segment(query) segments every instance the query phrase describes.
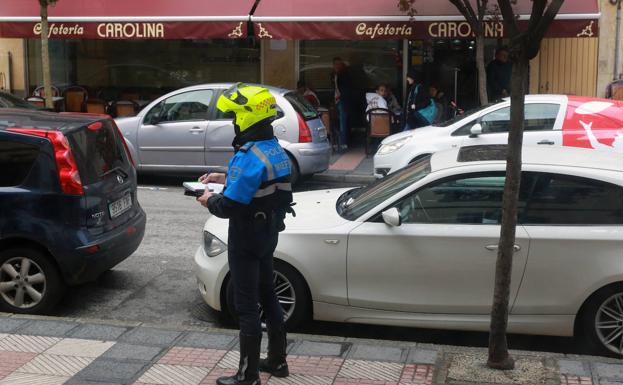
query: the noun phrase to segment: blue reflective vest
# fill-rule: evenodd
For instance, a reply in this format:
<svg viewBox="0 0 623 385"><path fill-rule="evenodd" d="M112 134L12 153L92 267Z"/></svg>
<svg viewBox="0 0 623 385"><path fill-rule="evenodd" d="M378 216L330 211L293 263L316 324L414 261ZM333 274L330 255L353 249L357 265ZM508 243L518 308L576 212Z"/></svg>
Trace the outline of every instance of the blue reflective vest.
<svg viewBox="0 0 623 385"><path fill-rule="evenodd" d="M290 162L288 156L275 138L267 140L246 143L235 154L230 161L226 181L226 185L223 195L232 200L242 204L250 204L253 199L270 196L278 190L291 191L291 186L289 182L279 182L290 175Z"/></svg>

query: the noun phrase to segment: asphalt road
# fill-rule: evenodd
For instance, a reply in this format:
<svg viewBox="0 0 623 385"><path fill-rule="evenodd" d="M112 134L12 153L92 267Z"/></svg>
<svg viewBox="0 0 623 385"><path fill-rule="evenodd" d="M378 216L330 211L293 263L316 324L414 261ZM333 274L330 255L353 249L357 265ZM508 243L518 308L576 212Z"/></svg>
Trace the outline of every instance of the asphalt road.
<svg viewBox="0 0 623 385"><path fill-rule="evenodd" d="M222 316L205 305L198 293L192 270L193 256L201 240L203 225L208 212L192 198L183 195L180 185L184 179L174 178L144 178L140 178L139 201L148 215L147 230L142 244L133 255L110 271L104 274L95 282L70 288L54 315L72 317L95 318L145 322L164 325L212 326L234 328ZM386 339L427 343L472 346L487 346L487 333L461 332L318 322L310 322L298 332L353 337ZM582 353L572 339L536 336L509 336L510 348L570 353ZM299 191L343 186L312 181L305 181L298 187Z"/></svg>

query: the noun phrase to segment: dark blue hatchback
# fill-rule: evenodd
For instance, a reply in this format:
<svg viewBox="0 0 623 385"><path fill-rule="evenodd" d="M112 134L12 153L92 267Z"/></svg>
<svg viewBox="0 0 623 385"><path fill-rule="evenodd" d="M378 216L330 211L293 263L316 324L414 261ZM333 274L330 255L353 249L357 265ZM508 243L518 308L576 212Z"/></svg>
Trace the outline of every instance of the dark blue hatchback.
<svg viewBox="0 0 623 385"><path fill-rule="evenodd" d="M62 114L12 109L0 109L0 311L19 313L44 313L51 309L61 297L65 286L93 280L132 254L138 247L144 235L146 216L137 199L136 171L122 135L111 118L101 115L77 114Z"/></svg>

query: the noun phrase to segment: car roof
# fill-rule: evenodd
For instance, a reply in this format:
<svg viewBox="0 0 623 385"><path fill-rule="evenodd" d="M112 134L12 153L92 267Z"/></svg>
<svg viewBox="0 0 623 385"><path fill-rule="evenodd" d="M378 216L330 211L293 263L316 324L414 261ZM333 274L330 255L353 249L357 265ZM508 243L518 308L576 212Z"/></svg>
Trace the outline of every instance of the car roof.
<svg viewBox="0 0 623 385"><path fill-rule="evenodd" d="M195 85L178 89L172 92L187 91L196 90L208 88L219 88L226 89L237 83L233 82L229 82L227 83L207 83ZM257 86L266 88L270 91L280 95L293 91L288 89L266 85L253 83L249 83L243 82L244 84L253 86Z"/></svg>
<svg viewBox="0 0 623 385"><path fill-rule="evenodd" d="M60 114L52 112L20 109L0 108L0 130L14 127L21 128L32 128L54 130L64 131L83 126L90 123L106 118L106 115L73 113L66 113Z"/></svg>
<svg viewBox="0 0 623 385"><path fill-rule="evenodd" d="M523 146L522 151L522 164L530 165L569 166L623 172L623 156L612 152L584 148L568 147L551 147ZM434 153L431 158L431 171L433 172L445 169L469 165L494 164L506 164L505 156L506 150L506 145L492 145L490 146L471 146Z"/></svg>

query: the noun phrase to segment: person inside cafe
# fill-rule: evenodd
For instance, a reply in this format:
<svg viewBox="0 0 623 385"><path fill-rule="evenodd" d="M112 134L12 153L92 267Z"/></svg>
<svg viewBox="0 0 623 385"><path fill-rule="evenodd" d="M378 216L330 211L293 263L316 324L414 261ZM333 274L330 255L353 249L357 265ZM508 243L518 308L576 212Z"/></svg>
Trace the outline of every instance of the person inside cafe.
<svg viewBox="0 0 623 385"><path fill-rule="evenodd" d="M404 130L414 129L427 126L432 124L437 114L437 107L433 99L430 95L430 90L422 75L411 69L408 71L407 78L408 91L404 114L406 121Z"/></svg>

